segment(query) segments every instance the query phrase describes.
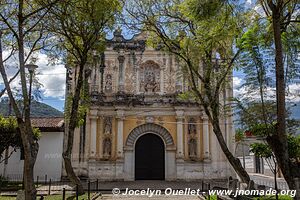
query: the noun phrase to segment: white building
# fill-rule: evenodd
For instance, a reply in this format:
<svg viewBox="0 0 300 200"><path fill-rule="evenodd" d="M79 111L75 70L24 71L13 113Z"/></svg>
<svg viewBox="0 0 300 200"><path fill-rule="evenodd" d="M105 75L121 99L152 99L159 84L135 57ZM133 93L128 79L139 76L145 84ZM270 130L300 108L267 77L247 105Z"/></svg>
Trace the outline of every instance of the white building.
<svg viewBox="0 0 300 200"><path fill-rule="evenodd" d="M41 136L38 142L39 144L39 149L34 169L34 176L36 181L38 175L40 181L44 180L46 174L48 181L51 177L52 180L60 180L62 171L62 164L63 136L64 122L63 118L32 118L32 125L39 128L41 131ZM16 150L18 151L12 153L7 162L2 162L0 165L0 175L12 180L22 180L24 158L23 157L20 149ZM6 154L10 155L12 148L10 148ZM5 156L4 152L3 159Z"/></svg>

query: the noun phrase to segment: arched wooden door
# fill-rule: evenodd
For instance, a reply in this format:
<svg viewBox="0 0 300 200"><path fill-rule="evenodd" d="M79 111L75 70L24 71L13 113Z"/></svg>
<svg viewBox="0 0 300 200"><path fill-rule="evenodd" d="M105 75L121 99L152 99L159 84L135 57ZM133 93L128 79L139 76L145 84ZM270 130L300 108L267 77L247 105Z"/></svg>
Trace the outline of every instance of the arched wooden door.
<svg viewBox="0 0 300 200"><path fill-rule="evenodd" d="M164 180L165 178L165 149L163 140L158 136L154 134L145 134L138 139L135 145L135 180Z"/></svg>

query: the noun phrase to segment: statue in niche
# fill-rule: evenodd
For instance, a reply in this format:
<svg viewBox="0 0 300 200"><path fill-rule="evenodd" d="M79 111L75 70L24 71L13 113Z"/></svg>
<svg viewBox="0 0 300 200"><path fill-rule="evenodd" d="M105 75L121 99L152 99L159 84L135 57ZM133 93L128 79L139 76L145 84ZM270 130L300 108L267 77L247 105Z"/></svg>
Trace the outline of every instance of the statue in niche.
<svg viewBox="0 0 300 200"><path fill-rule="evenodd" d="M191 139L189 140L188 149L189 156L191 159L195 159L197 155L197 141L195 139Z"/></svg>
<svg viewBox="0 0 300 200"><path fill-rule="evenodd" d="M197 129L195 120L193 118L189 120L188 127L188 133L191 134L196 134L197 133Z"/></svg>
<svg viewBox="0 0 300 200"><path fill-rule="evenodd" d="M147 93L151 93L158 92L160 89L160 68L158 64L157 64L153 61L149 60L142 64L140 68L140 90Z"/></svg>
<svg viewBox="0 0 300 200"><path fill-rule="evenodd" d="M104 118L104 134L111 134L112 130L112 118L110 117L106 117L108 118Z"/></svg>
<svg viewBox="0 0 300 200"><path fill-rule="evenodd" d="M105 81L106 79L105 84L105 92L111 92L112 90L112 75L111 74L107 74L106 77Z"/></svg>
<svg viewBox="0 0 300 200"><path fill-rule="evenodd" d="M109 158L111 155L111 142L109 138L105 138L107 139L104 139L103 144L103 157L105 158Z"/></svg>
<svg viewBox="0 0 300 200"><path fill-rule="evenodd" d="M148 71L150 72L146 72L145 75L145 82L144 86L145 92L156 92L158 89L158 84L155 79L155 75L153 71Z"/></svg>

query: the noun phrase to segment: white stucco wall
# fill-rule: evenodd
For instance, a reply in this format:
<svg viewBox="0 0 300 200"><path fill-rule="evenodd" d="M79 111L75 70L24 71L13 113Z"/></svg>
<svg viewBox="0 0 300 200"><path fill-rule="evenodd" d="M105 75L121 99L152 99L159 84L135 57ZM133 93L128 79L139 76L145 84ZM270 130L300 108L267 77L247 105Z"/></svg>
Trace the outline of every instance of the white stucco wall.
<svg viewBox="0 0 300 200"><path fill-rule="evenodd" d="M34 169L34 173L35 179L39 176L39 180L42 181L45 179L45 175L47 175L47 179L60 180L61 176L62 164L63 139L63 132L43 132L39 141L39 149L37 158ZM6 168L6 173L4 163L0 163L0 174L5 176L14 179L21 179L23 172L23 160L20 160L20 150L15 151L9 159ZM9 153L12 150L10 149Z"/></svg>

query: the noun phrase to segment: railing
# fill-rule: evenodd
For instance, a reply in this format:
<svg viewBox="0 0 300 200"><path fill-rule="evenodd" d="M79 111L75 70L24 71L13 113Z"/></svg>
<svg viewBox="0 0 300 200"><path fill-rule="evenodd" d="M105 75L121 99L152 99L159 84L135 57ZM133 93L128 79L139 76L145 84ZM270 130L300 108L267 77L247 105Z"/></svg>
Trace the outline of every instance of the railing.
<svg viewBox="0 0 300 200"><path fill-rule="evenodd" d="M78 190L78 186L72 184L68 181L64 181L59 179L49 178L47 174L43 176L39 176L35 177L35 183L37 190L38 196L57 195L62 195L63 200L68 196L66 195L71 195L76 196L77 200L79 195ZM207 199L211 199L209 191L212 190L235 190L239 188L240 184L237 179L233 179L229 178L226 185L226 181L208 180L204 180L198 183L197 188L198 186L203 197ZM92 180L82 180L82 185L87 196L86 199L91 199L95 196L92 195L99 195L103 192L107 192L111 193L111 188L106 187L102 185L105 182L100 182L97 178ZM263 181L255 181L258 186L262 189L268 190L270 188L274 189L274 188L271 182L262 180ZM19 183L19 187L22 185L22 175L9 175L9 183ZM17 188L16 190L7 190L0 185L0 193L10 192L14 191L14 196L18 190L23 188ZM282 191L282 189L289 189L283 183L279 183L279 187ZM242 197L248 198L246 195ZM137 188L130 188L133 189L139 189ZM161 190L164 191L164 189Z"/></svg>

